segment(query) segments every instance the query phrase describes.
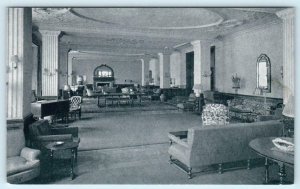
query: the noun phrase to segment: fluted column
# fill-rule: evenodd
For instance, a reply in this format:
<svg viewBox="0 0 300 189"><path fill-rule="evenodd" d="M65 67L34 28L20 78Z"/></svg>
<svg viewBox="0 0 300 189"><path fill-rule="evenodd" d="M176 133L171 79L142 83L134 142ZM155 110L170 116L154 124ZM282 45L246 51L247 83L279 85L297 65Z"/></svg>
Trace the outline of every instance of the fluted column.
<svg viewBox="0 0 300 189"><path fill-rule="evenodd" d="M40 32L42 35L42 44L43 42L42 49L42 96L58 96L58 79L59 75L58 72L59 66L58 68L59 58L59 46L58 42L61 31L53 31L41 30Z"/></svg>
<svg viewBox="0 0 300 189"><path fill-rule="evenodd" d="M6 114L6 119L22 119L30 114L31 92L32 76L32 34L31 21L32 19L31 8L8 8L8 39L7 44L8 44L6 64L7 75L6 96L7 109Z"/></svg>
<svg viewBox="0 0 300 189"><path fill-rule="evenodd" d="M149 64L150 58L146 58L148 57L141 59L142 67L142 86L145 86L149 84Z"/></svg>
<svg viewBox="0 0 300 189"><path fill-rule="evenodd" d="M170 86L170 54L172 53L167 52L163 52L165 53L158 53L159 60L160 76L160 88L169 88Z"/></svg>
<svg viewBox="0 0 300 189"><path fill-rule="evenodd" d="M283 87L283 98L284 104L286 104L289 96L291 93L294 97L294 92L295 72L295 68L294 64L295 58L294 59L295 53L294 46L294 42L295 36L294 38L295 18L295 9L293 8L290 8L277 12L277 16L281 18L283 21Z"/></svg>

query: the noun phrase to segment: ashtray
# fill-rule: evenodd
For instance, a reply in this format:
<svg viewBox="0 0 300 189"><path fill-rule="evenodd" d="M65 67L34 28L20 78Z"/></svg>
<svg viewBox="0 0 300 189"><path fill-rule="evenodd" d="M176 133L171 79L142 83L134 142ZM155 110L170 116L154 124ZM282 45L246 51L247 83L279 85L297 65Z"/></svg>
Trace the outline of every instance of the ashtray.
<svg viewBox="0 0 300 189"><path fill-rule="evenodd" d="M274 145L275 146L279 149L283 151L289 152L293 152L294 150L294 143L291 141L286 140L279 138L275 138L277 139L273 139L272 141Z"/></svg>
<svg viewBox="0 0 300 189"><path fill-rule="evenodd" d="M57 146L64 144L64 142L62 141L57 141L57 143L56 141L54 145Z"/></svg>

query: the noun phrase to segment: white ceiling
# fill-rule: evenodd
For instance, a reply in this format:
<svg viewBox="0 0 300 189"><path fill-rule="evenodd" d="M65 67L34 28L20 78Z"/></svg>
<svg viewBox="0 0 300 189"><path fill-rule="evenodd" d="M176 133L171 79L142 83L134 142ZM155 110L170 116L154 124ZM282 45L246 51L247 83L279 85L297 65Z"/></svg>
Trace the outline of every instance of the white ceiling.
<svg viewBox="0 0 300 189"><path fill-rule="evenodd" d="M227 34L257 25L279 20L275 13L284 8L33 8L33 22L34 28L49 30L58 30L64 33L60 41L63 46L67 44L74 50L78 50L81 57L89 53L98 56L112 56L128 55L131 57L140 58L142 54L149 54L154 55L162 51L167 47L171 48L176 45L200 39L213 39L218 36Z"/></svg>

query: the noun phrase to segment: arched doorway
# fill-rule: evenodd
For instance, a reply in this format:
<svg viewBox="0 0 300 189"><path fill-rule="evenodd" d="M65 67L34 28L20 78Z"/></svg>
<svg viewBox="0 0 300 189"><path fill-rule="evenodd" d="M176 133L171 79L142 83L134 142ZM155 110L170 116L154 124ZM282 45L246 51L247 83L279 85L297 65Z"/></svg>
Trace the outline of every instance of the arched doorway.
<svg viewBox="0 0 300 189"><path fill-rule="evenodd" d="M114 81L115 81L114 77L114 73L113 69L105 64L102 64L94 69L93 77L94 85L94 89L95 89L100 86L106 86L113 87Z"/></svg>

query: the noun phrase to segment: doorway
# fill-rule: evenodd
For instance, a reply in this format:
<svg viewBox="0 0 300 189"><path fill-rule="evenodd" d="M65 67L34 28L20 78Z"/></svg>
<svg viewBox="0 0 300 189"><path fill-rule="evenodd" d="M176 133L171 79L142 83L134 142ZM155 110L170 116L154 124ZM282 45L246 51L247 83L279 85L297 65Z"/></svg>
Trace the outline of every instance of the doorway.
<svg viewBox="0 0 300 189"><path fill-rule="evenodd" d="M186 53L186 91L188 95L191 93L192 93L192 91L194 84L194 52L188 52L190 53Z"/></svg>
<svg viewBox="0 0 300 189"><path fill-rule="evenodd" d="M211 91L215 91L215 46L211 46L210 51L210 66L211 74L210 81Z"/></svg>

